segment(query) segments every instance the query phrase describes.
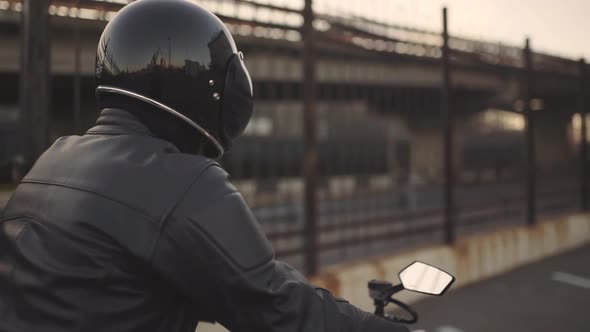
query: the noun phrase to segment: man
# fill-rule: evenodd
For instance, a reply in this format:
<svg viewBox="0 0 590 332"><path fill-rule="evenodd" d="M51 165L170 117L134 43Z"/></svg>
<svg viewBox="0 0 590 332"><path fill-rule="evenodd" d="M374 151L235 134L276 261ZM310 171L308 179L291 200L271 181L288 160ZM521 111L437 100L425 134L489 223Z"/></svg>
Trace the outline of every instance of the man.
<svg viewBox="0 0 590 332"><path fill-rule="evenodd" d="M84 135L60 138L42 155L14 193L4 212L0 232L0 332L52 331L193 331L199 321L219 322L232 331L408 331L403 327L362 311L324 290L314 288L294 269L274 259L272 249L242 197L229 182L227 174L212 158L219 158L248 123L252 110L252 86L247 70L230 34L219 19L194 3L183 0L141 0L128 5L107 25L99 42L96 65L98 105L102 110L95 126Z"/></svg>

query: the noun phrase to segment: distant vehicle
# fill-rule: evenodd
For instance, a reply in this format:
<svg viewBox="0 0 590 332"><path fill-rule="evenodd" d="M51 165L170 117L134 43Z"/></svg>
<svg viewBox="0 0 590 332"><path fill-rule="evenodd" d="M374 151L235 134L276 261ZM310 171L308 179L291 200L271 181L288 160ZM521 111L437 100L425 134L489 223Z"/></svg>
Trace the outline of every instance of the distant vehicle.
<svg viewBox="0 0 590 332"><path fill-rule="evenodd" d="M479 177L487 170L492 170L498 176L508 171L516 172L521 169L525 161L524 148L525 140L523 132L507 131L498 131L494 132L481 134L471 134L467 140L463 144L462 152L463 156L462 167L465 170L471 171Z"/></svg>
<svg viewBox="0 0 590 332"><path fill-rule="evenodd" d="M320 176L385 174L396 168L409 168L410 140L406 130L401 130L393 127L401 127L400 123L392 119L385 119L375 114L369 113L364 102L355 102L319 104L317 108L318 120L318 171ZM304 155L304 136L302 122L303 117L301 104L296 103L268 104L260 103L244 135L235 142L235 146L226 155L223 161L225 167L234 179L262 179L288 177L297 177L303 175L302 162Z"/></svg>
<svg viewBox="0 0 590 332"><path fill-rule="evenodd" d="M318 172L321 177L338 176L342 175L363 176L394 174L402 177L410 174L411 153L416 149L413 145L411 133L399 119L385 117L369 111L366 103L362 101L319 103L317 108L318 128ZM260 102L244 135L237 140L234 146L224 157L223 164L234 179L259 180L299 177L303 175L304 142L302 106L298 103L280 102ZM495 129L490 131L474 130L468 132L461 146L461 170L475 174L476 181L491 170L498 175L505 174L516 174L524 162L524 136L522 131Z"/></svg>

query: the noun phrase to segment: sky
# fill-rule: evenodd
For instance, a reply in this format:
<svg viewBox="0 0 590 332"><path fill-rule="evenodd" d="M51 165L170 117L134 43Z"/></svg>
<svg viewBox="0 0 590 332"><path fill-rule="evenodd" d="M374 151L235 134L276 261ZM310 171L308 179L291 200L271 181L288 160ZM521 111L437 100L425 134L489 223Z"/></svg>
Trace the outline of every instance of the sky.
<svg viewBox="0 0 590 332"><path fill-rule="evenodd" d="M398 24L438 31L442 30L442 6L448 6L449 32L455 35L503 43L515 46L524 45L524 41L527 36L531 38L531 47L536 51L574 58L585 57L590 63L590 0L314 0L315 6L320 10L360 13L365 16ZM293 0L268 0L268 2L285 3Z"/></svg>

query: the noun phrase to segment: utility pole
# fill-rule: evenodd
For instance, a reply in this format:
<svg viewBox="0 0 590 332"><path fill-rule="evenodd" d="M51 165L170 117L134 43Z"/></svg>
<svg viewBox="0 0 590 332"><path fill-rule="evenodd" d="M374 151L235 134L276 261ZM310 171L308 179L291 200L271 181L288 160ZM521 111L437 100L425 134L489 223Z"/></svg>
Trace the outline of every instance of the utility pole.
<svg viewBox="0 0 590 332"><path fill-rule="evenodd" d="M525 42L525 47L523 51L524 73L523 96L524 112L526 124L526 184L526 206L527 225L534 225L536 222L536 177L535 144L535 128L534 115L530 103L532 92L532 81L533 67L531 54L530 41L528 37Z"/></svg>
<svg viewBox="0 0 590 332"><path fill-rule="evenodd" d="M586 78L586 64L583 58L579 60L579 80L578 103L578 112L581 117L581 129L580 152L580 162L581 194L581 211L588 211L588 192L587 147L586 105L586 97L585 99L586 86L585 82Z"/></svg>
<svg viewBox="0 0 590 332"><path fill-rule="evenodd" d="M454 187L453 148L453 115L450 98L451 90L450 63L450 55L447 12L446 6L443 10L443 35L442 58L442 79L441 107L444 118L444 165L445 187L445 210L444 229L445 243L452 244L455 239L454 210Z"/></svg>
<svg viewBox="0 0 590 332"><path fill-rule="evenodd" d="M312 5L312 0L305 0L305 6L303 12L304 21L302 30L303 36L303 86L304 108L303 116L305 153L303 163L305 185L304 195L305 217L305 270L308 275L315 275L318 269L317 230L317 166L318 161L317 124L315 110L316 89L315 74L316 57L314 43L315 36L313 24L314 16Z"/></svg>
<svg viewBox="0 0 590 332"><path fill-rule="evenodd" d="M49 21L48 8L50 0L23 0L23 9L21 15L21 48L19 101L20 105L19 114L21 130L23 137L21 149L27 167L32 164L47 147L49 143L51 120L49 109L50 100L49 91L50 60Z"/></svg>
<svg viewBox="0 0 590 332"><path fill-rule="evenodd" d="M79 135L80 131L80 122L81 100L81 56L80 23L79 13L80 9L80 0L76 0L77 14L75 18L74 35L75 59L74 78L74 133Z"/></svg>
<svg viewBox="0 0 590 332"><path fill-rule="evenodd" d="M166 67L170 68L172 66L171 59L171 37L168 37L168 66Z"/></svg>

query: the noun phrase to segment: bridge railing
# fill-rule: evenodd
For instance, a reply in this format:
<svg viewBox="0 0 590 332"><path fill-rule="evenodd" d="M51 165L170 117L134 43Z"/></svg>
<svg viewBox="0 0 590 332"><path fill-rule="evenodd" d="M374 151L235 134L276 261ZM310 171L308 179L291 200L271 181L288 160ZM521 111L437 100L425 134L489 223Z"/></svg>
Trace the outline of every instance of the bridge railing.
<svg viewBox="0 0 590 332"><path fill-rule="evenodd" d="M348 15L342 16L319 12L316 16L315 26L318 33L326 35L331 40L351 46L382 52L422 57L441 58L442 37L440 32L375 21L361 16ZM264 2L249 0L194 0L214 12L230 26L234 33L268 39L282 39L299 43L301 39L301 29L303 18L301 13L303 5L301 1L282 2L282 5L274 5ZM495 42L488 42L452 36L448 42L454 53L454 58L459 62L470 63L474 62L519 68L523 67L522 48ZM130 0L52 0L50 11L53 15L77 17L99 20L108 20ZM573 75L577 73L576 61L556 56L539 53L533 53L535 67L539 70ZM22 10L21 0L3 0L0 10Z"/></svg>

